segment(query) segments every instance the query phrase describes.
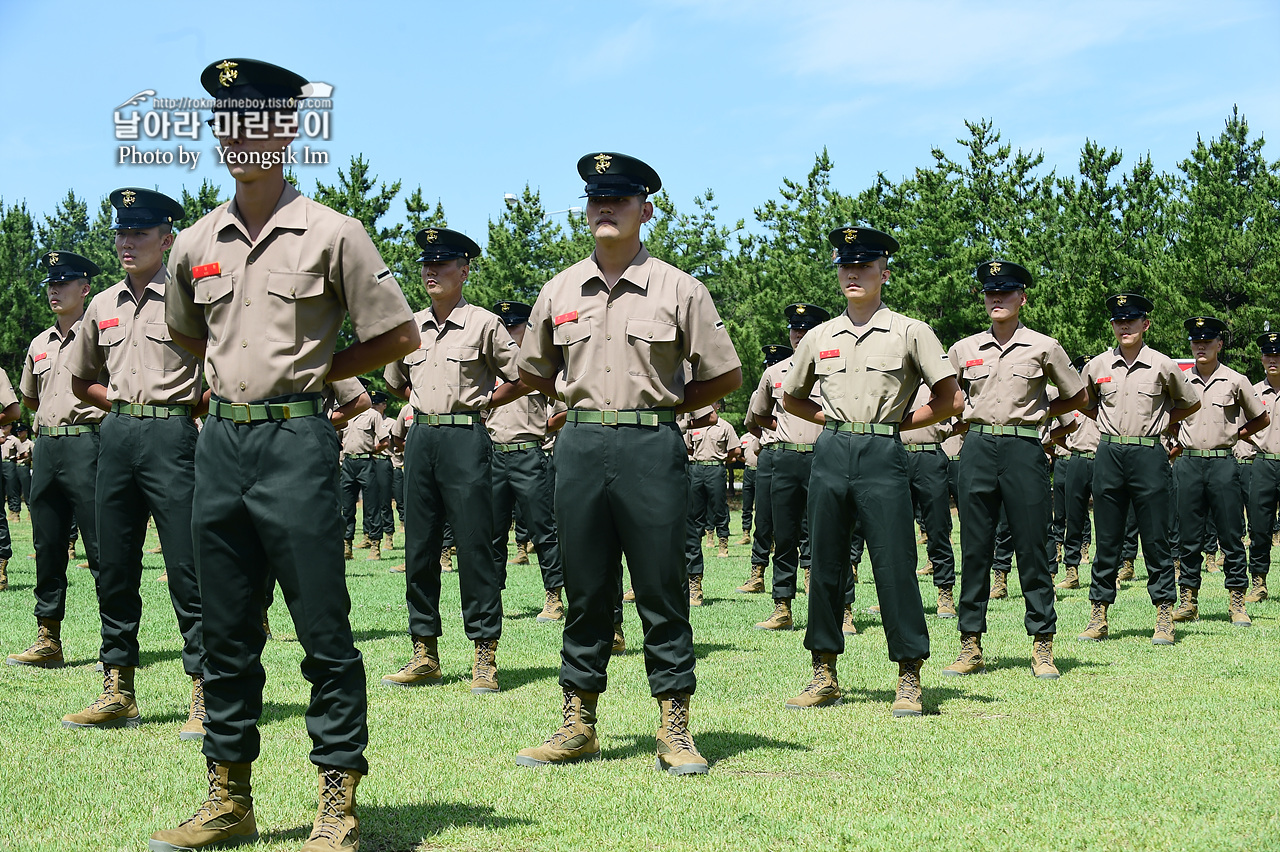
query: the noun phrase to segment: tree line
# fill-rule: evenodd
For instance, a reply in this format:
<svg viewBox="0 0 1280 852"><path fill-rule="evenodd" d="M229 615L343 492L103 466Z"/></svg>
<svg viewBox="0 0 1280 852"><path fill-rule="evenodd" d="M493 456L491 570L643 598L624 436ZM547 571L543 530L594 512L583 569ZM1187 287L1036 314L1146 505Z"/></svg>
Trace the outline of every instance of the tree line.
<svg viewBox="0 0 1280 852"><path fill-rule="evenodd" d="M730 412L742 412L762 370L761 345L787 342L783 307L801 300L838 312L845 306L834 276L827 233L842 224L863 224L894 234L901 244L883 300L893 309L930 323L945 346L988 326L973 271L982 261L999 258L1024 264L1036 279L1022 317L1030 327L1058 338L1071 356L1093 356L1114 343L1103 302L1109 293L1141 293L1157 304L1148 343L1175 358L1188 356L1182 319L1199 314L1217 315L1231 326L1230 363L1257 381L1261 376L1254 339L1273 323L1280 329L1280 288L1276 288L1280 230L1280 163L1266 160L1263 137L1253 134L1237 108L1226 119L1221 134L1197 144L1172 172L1157 171L1148 154L1122 171L1123 153L1086 139L1074 175L1045 170L1043 154L1014 149L988 121L966 121L958 158L934 147L930 162L896 183L880 172L873 184L852 195L833 186L836 165L824 149L803 179L785 179L776 196L753 210L753 224L721 222L712 189L694 198L691 209L679 210L665 191L653 197L656 212L643 237L650 252L701 279L709 287L744 364L744 386L727 400ZM104 271L95 288L100 290L123 277L112 243L113 210L104 195L91 218L88 201L70 190L54 211L37 221L22 202L0 207L0 363L16 384L29 340L53 323L35 262L51 249L73 250L95 261ZM465 295L486 308L502 298L532 303L546 279L591 253L592 239L581 215L551 218L536 191L527 187L489 222L485 254L474 262ZM420 187L402 196L402 181L381 182L366 159L357 155L333 185L317 183L314 199L363 222L417 311L429 304L420 283L413 233L425 226L448 227L444 205L427 201ZM227 199L206 180L194 195L184 189L181 198L188 225ZM398 198L403 205L403 221L390 221Z"/></svg>

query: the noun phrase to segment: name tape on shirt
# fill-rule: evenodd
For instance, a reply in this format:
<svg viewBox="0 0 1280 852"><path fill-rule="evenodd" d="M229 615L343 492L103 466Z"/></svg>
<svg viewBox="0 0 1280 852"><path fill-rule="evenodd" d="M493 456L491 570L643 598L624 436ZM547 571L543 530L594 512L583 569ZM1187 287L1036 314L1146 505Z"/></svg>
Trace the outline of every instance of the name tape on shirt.
<svg viewBox="0 0 1280 852"><path fill-rule="evenodd" d="M979 358L977 359L969 360L965 362L965 367L969 367L980 366L984 364L983 359Z"/></svg>
<svg viewBox="0 0 1280 852"><path fill-rule="evenodd" d="M1109 383L1113 380L1111 376L1106 376L1104 377L1099 377L1096 381L1097 384Z"/></svg>
<svg viewBox="0 0 1280 852"><path fill-rule="evenodd" d="M111 328L116 328L119 324L119 318L112 318L108 319L99 320L97 324L99 331Z"/></svg>
<svg viewBox="0 0 1280 852"><path fill-rule="evenodd" d="M820 351L820 360L838 357L840 356L840 349L834 349L832 350L824 350Z"/></svg>
<svg viewBox="0 0 1280 852"><path fill-rule="evenodd" d="M780 389L782 386L782 382L778 381L780 382L775 382L773 386L776 389Z"/></svg>
<svg viewBox="0 0 1280 852"><path fill-rule="evenodd" d="M47 358L49 353L43 352L38 354L33 357L33 363L37 363Z"/></svg>
<svg viewBox="0 0 1280 852"><path fill-rule="evenodd" d="M197 266L192 269L192 273L193 279L197 280L208 277L220 274L220 262L213 262L213 263Z"/></svg>
<svg viewBox="0 0 1280 852"><path fill-rule="evenodd" d="M578 319L578 311L575 310L570 312L556 316L554 319L554 325L558 326L568 322L575 321Z"/></svg>

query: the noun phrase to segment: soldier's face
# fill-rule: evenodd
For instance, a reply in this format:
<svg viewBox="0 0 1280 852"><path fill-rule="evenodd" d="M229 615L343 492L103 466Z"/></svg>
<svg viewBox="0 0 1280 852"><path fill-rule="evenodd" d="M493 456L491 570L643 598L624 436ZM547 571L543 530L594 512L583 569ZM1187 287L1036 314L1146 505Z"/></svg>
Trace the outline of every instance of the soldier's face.
<svg viewBox="0 0 1280 852"><path fill-rule="evenodd" d="M1219 337L1208 340L1194 340L1189 343L1193 357L1198 365L1209 365L1217 362L1222 348L1223 342Z"/></svg>
<svg viewBox="0 0 1280 852"><path fill-rule="evenodd" d="M90 283L88 278L82 278L74 280L52 283L47 286L47 293L51 310L56 314L60 316L77 313L82 309L90 289Z"/></svg>
<svg viewBox="0 0 1280 852"><path fill-rule="evenodd" d="M591 197L587 199L586 216L596 242L624 242L639 238L640 228L653 217L653 205L642 196L627 196L625 197Z"/></svg>
<svg viewBox="0 0 1280 852"><path fill-rule="evenodd" d="M789 331L790 345L793 350L798 347L799 343L804 337L807 332L807 329L801 329L791 328Z"/></svg>
<svg viewBox="0 0 1280 852"><path fill-rule="evenodd" d="M510 335L517 344L518 346L522 344L525 336L525 332L527 328L527 323L520 323L513 326L508 326L507 329Z"/></svg>
<svg viewBox="0 0 1280 852"><path fill-rule="evenodd" d="M1111 324L1118 343L1122 346L1133 346L1141 343L1143 336L1150 325L1150 321L1145 318L1131 318L1123 320L1112 320Z"/></svg>
<svg viewBox="0 0 1280 852"><path fill-rule="evenodd" d="M172 245L174 238L171 232L162 235L159 226L145 229L123 229L116 231L115 242L115 249L122 265L127 272L139 272L156 269L162 262L164 252Z"/></svg>
<svg viewBox="0 0 1280 852"><path fill-rule="evenodd" d="M987 315L992 321L996 321L1012 319L1017 317L1022 306L1027 301L1023 290L1012 290L1010 291L984 291L984 304Z"/></svg>
<svg viewBox="0 0 1280 852"><path fill-rule="evenodd" d="M1265 372L1268 378L1272 380L1273 384L1280 379L1280 354L1263 354L1261 357Z"/></svg>
<svg viewBox="0 0 1280 852"><path fill-rule="evenodd" d="M847 300L854 303L879 303L882 286L889 279L890 271L880 260L858 263L838 265L838 279L843 293Z"/></svg>
<svg viewBox="0 0 1280 852"><path fill-rule="evenodd" d="M459 260L452 259L441 261L431 261L422 265L421 275L424 286L431 299L448 302L458 297L469 274L469 265Z"/></svg>

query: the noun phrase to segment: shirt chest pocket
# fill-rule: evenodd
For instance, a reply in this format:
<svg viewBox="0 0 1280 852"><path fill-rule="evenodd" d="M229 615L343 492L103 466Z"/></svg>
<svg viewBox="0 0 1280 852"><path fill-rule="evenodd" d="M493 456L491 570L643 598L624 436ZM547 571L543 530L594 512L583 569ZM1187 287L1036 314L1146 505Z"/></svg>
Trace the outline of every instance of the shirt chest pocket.
<svg viewBox="0 0 1280 852"><path fill-rule="evenodd" d="M227 300L232 291L234 280L232 276L215 275L197 279L194 284L193 301L200 305L211 305Z"/></svg>
<svg viewBox="0 0 1280 852"><path fill-rule="evenodd" d="M299 328L308 328L307 311L318 309L315 300L325 293L325 277L317 273L272 271L268 273L267 286L268 299L265 309L271 313L263 320L262 327L268 340L290 343L298 342Z"/></svg>
<svg viewBox="0 0 1280 852"><path fill-rule="evenodd" d="M473 346L451 346L447 348L446 359L448 378L451 386L457 388L478 387L483 384L483 374L485 367L485 363L482 358L480 348Z"/></svg>
<svg viewBox="0 0 1280 852"><path fill-rule="evenodd" d="M565 380L576 380L589 366L587 362L589 358L588 352L591 333L590 320L580 319L573 322L565 323L555 327L553 333L553 342L561 349L564 361Z"/></svg>
<svg viewBox="0 0 1280 852"><path fill-rule="evenodd" d="M1234 422L1238 412L1238 407L1234 395L1227 393L1215 395L1209 398L1209 402L1213 407L1216 416L1220 416L1228 422Z"/></svg>
<svg viewBox="0 0 1280 852"><path fill-rule="evenodd" d="M991 366L984 364L963 367L962 378L966 392L970 396L975 396L981 392L986 381L991 375Z"/></svg>
<svg viewBox="0 0 1280 852"><path fill-rule="evenodd" d="M172 337L165 322L149 322L145 324L144 332L146 339L143 360L144 368L162 372L177 372L185 366L185 356L172 341Z"/></svg>
<svg viewBox="0 0 1280 852"><path fill-rule="evenodd" d="M53 358L46 354L46 356L39 360L34 362L32 368L32 373L37 379L41 386L51 378L53 367Z"/></svg>
<svg viewBox="0 0 1280 852"><path fill-rule="evenodd" d="M814 365L814 372L818 380L815 386L825 398L833 400L841 399L846 395L849 376L847 369L847 360L843 357L831 357L818 360Z"/></svg>
<svg viewBox="0 0 1280 852"><path fill-rule="evenodd" d="M627 321L626 330L628 349L628 371L632 376L673 376L681 359L679 350L677 326L671 322L655 319L632 318Z"/></svg>
<svg viewBox="0 0 1280 852"><path fill-rule="evenodd" d="M1039 399L1043 392L1044 378L1044 370L1039 363L1028 363L1010 364L1009 371L1012 377L1010 391L1010 397L1017 400L1021 406L1030 405Z"/></svg>
<svg viewBox="0 0 1280 852"><path fill-rule="evenodd" d="M890 397L896 395L904 380L904 359L899 356L869 356L866 361L867 392L877 397Z"/></svg>
<svg viewBox="0 0 1280 852"><path fill-rule="evenodd" d="M99 346L106 348L117 347L125 338L125 330L117 325L103 329L99 327L98 340Z"/></svg>

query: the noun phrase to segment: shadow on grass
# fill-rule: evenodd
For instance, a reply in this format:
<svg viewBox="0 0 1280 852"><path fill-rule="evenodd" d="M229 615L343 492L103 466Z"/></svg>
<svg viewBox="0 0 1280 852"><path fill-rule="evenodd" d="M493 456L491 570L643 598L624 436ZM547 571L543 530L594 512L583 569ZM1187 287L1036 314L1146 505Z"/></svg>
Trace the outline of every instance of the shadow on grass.
<svg viewBox="0 0 1280 852"><path fill-rule="evenodd" d="M390 629L384 628L377 628L369 629L353 630L353 641L360 642L374 641L387 638L409 638L407 630L403 628Z"/></svg>
<svg viewBox="0 0 1280 852"><path fill-rule="evenodd" d="M542 666L538 667L512 668L504 667L499 668L500 685L504 692L523 687L540 681L557 680L560 670L558 666Z"/></svg>
<svg viewBox="0 0 1280 852"><path fill-rule="evenodd" d="M715 653L729 651L735 652L743 650L739 646L731 644L704 642L695 642L693 646L694 654L697 659L703 659ZM642 647L637 646L636 651L642 651Z"/></svg>
<svg viewBox="0 0 1280 852"><path fill-rule="evenodd" d="M1110 668L1107 664L1061 656L1055 653L1054 662L1060 673L1064 675L1078 668ZM1010 656L1003 655L998 658L998 664L994 666L988 664L988 670L1011 669L1021 669L1029 672L1032 667L1032 661L1030 657Z"/></svg>
<svg viewBox="0 0 1280 852"><path fill-rule="evenodd" d="M290 718L304 716L307 708L304 704L293 702L288 703L272 702L268 701L263 704L263 708L258 724L280 721Z"/></svg>
<svg viewBox="0 0 1280 852"><path fill-rule="evenodd" d="M533 824L530 819L497 815L493 807L465 802L426 802L415 804L375 805L360 804L357 794L357 814L360 820L360 847L368 852L410 852L428 845L432 838L454 827L472 827L494 830ZM291 829L276 829L262 833L261 842L286 842L300 845L309 837L310 825Z"/></svg>
<svg viewBox="0 0 1280 852"><path fill-rule="evenodd" d="M505 612L503 616L504 620L521 620L533 618L542 612L542 607L526 607L519 610L509 610Z"/></svg>
<svg viewBox="0 0 1280 852"><path fill-rule="evenodd" d="M951 700L962 700L980 703L996 703L996 698L945 683L930 682L924 687L922 702L924 716L940 715L942 705ZM896 691L887 689L852 688L842 690L844 703L879 703L888 706L896 700Z"/></svg>
<svg viewBox="0 0 1280 852"><path fill-rule="evenodd" d="M144 668L160 663L171 661L182 657L182 651L180 647L177 647L168 649L139 651L139 667Z"/></svg>
<svg viewBox="0 0 1280 852"><path fill-rule="evenodd" d="M782 749L794 751L808 751L809 747L798 743L774 739L769 737L737 731L705 731L693 730L694 738L698 749L710 764L733 757L744 752L760 749ZM629 734L621 737L622 743L603 750L602 757L606 760L621 760L644 756L655 756L656 744L653 734Z"/></svg>

